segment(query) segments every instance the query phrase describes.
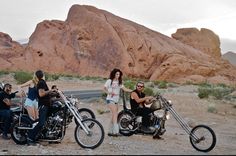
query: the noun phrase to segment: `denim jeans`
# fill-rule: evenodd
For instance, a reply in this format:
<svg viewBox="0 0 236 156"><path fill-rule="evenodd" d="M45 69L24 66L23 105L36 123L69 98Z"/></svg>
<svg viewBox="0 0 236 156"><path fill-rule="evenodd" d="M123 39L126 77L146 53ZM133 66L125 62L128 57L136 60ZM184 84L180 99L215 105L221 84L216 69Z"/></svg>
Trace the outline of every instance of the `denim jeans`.
<svg viewBox="0 0 236 156"><path fill-rule="evenodd" d="M7 134L9 131L12 121L12 111L10 110L4 109L6 110L0 110L0 117L2 117L4 121L3 135L7 135Z"/></svg>
<svg viewBox="0 0 236 156"><path fill-rule="evenodd" d="M148 127L146 126L151 126L150 123L150 113L152 113L152 110L149 108L146 107L142 108L138 108L136 114L136 116L139 115L143 116L142 117L142 125Z"/></svg>
<svg viewBox="0 0 236 156"><path fill-rule="evenodd" d="M28 138L34 141L36 141L36 137L39 132L43 127L47 119L48 115L49 107L47 106L42 106L41 108L40 106L39 113L39 122L33 129L29 131Z"/></svg>

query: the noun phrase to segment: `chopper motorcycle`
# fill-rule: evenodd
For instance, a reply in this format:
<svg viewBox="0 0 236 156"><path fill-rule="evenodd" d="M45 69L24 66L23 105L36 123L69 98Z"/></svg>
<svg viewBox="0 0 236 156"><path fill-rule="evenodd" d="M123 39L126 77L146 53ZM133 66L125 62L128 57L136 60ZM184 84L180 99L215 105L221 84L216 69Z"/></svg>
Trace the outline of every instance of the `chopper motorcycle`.
<svg viewBox="0 0 236 156"><path fill-rule="evenodd" d="M172 103L165 98L162 95L158 94L155 97L154 101L150 107L151 110L152 108L151 119L152 126L155 128L151 133L148 134L152 134L154 138L164 134L166 130L165 127L165 123L166 121L169 117L169 112L176 120L189 136L190 142L194 149L198 151L204 152L208 152L210 151L215 147L216 143L216 136L214 132L209 126L205 125L198 125L192 128L187 124L184 120L175 110L172 106ZM142 121L141 118L143 117L139 116L134 116L136 115L131 112L131 110L126 107L126 103L124 97L124 93L123 96L123 109L118 115L118 122L120 130L120 133L124 135L125 136L130 136L137 133L146 133L141 130Z"/></svg>
<svg viewBox="0 0 236 156"><path fill-rule="evenodd" d="M75 141L83 148L89 148L93 149L101 145L104 139L104 129L100 122L95 119L87 118L83 119L78 110L70 100L59 90L59 94L62 100L54 101L52 104L45 124L37 136L38 141L55 142L61 142L66 134L66 130L69 124L74 120L72 120L74 117L77 122L74 133ZM17 121L14 122L12 127L11 134L12 139L15 143L23 145L27 143L27 137L29 130L32 130L37 124L37 120L33 122L29 116L22 111Z"/></svg>

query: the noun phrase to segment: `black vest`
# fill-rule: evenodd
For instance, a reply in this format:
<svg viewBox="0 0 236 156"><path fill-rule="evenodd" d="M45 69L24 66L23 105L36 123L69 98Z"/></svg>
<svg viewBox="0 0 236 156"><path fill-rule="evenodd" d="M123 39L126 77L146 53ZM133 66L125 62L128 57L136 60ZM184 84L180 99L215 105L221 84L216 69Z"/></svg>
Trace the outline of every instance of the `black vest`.
<svg viewBox="0 0 236 156"><path fill-rule="evenodd" d="M130 98L131 111L136 114L138 108L140 108L139 104L140 106L140 104L136 102L136 100L131 98L131 95ZM136 92L139 98L144 98L145 96L145 94L144 93L140 93L136 90L135 90L131 92Z"/></svg>

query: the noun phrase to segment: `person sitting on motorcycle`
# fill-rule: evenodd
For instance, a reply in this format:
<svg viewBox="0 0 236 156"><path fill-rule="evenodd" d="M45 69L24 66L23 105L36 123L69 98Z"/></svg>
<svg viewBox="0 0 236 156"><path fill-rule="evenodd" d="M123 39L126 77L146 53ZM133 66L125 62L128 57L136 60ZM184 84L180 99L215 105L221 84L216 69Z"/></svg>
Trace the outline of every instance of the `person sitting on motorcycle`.
<svg viewBox="0 0 236 156"><path fill-rule="evenodd" d="M38 96L39 114L39 121L37 125L31 130L29 132L27 140L28 145L36 145L36 137L38 133L42 128L44 125L48 116L47 115L49 111L50 103L50 94L53 92L57 92L57 90L55 89L49 90L49 89L44 79L44 75L43 71L39 70L35 72L35 74L39 81L37 85Z"/></svg>
<svg viewBox="0 0 236 156"><path fill-rule="evenodd" d="M131 111L137 116L142 116L142 126L141 130L145 131L146 132L150 132L154 131L154 127L151 127L150 124L150 113L152 112L150 108L146 107L145 105L151 104L152 102L153 97L151 96L145 96L145 93L143 93L144 87L144 82L140 81L136 84L136 89L132 91L130 97Z"/></svg>
<svg viewBox="0 0 236 156"><path fill-rule="evenodd" d="M6 134L8 134L12 121L12 110L11 112L10 108L12 104L11 99L16 97L17 96L21 97L23 95L17 94L16 93L18 92L12 93L11 94L12 85L8 83L6 83L3 88L3 89L0 93L0 118L1 116L4 120L4 122L3 133L2 138L6 140L8 140L11 138Z"/></svg>

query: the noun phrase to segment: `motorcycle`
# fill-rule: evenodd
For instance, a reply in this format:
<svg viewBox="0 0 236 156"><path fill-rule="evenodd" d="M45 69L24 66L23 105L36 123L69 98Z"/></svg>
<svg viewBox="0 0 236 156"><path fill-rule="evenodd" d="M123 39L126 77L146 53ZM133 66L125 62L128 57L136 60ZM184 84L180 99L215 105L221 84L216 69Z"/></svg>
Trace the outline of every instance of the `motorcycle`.
<svg viewBox="0 0 236 156"><path fill-rule="evenodd" d="M73 117L78 123L75 128L74 135L76 142L83 148L89 148L94 149L101 145L104 139L104 129L100 122L95 119L89 118L83 119L78 110L74 105L63 93L59 91L59 94L62 100L54 101L50 108L49 115L42 129L37 136L39 141L56 142L61 142L65 136L66 130L69 124L73 121ZM11 132L11 136L14 142L18 144L23 145L27 143L27 137L29 130L31 130L37 125L37 121L34 121L27 115L22 112L19 117L18 120L14 122L12 128Z"/></svg>
<svg viewBox="0 0 236 156"><path fill-rule="evenodd" d="M160 103L156 102L157 101L153 102L150 108L152 111L149 115L150 123L150 127L152 127L154 128L150 131L146 131L142 129L142 116L137 116L127 107L124 95L124 92L123 95L123 109L122 111L118 113L118 119L119 131L122 135L127 136L131 136L131 135L140 133L143 134L153 135L153 138L158 138L166 132L165 125L166 120L170 117L167 109L163 109L163 111L161 112L157 112L157 110L159 110L164 107L161 107Z"/></svg>
<svg viewBox="0 0 236 156"><path fill-rule="evenodd" d="M165 127L165 123L166 121L169 117L169 111L171 114L185 131L189 136L190 142L194 149L198 151L204 152L208 152L210 151L215 147L216 143L216 136L214 132L209 126L205 125L198 125L192 128L187 124L184 120L175 110L172 106L172 103L165 98L161 95L157 94L153 103L150 107L153 111L151 119L151 123L155 128L151 134L152 134L154 138L160 135L163 135L166 130ZM118 115L118 122L120 129L120 133L126 136L129 136L134 134L135 133L142 132L141 129L141 116L135 116L131 111L131 110L126 107L124 96L123 97L123 108L124 108ZM157 113L157 112L162 110L162 113Z"/></svg>

